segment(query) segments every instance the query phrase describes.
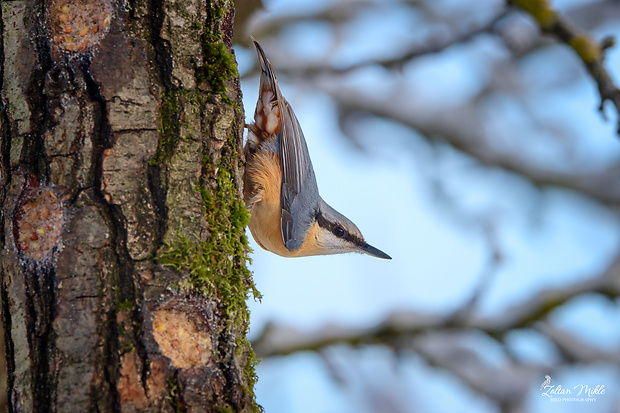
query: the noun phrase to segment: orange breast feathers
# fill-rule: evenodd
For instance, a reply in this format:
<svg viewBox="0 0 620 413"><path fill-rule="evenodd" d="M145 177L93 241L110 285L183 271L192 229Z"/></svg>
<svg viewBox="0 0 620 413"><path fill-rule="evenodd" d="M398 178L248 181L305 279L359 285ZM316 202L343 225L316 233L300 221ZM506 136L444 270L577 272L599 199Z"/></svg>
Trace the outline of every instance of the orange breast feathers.
<svg viewBox="0 0 620 413"><path fill-rule="evenodd" d="M278 155L269 150L263 149L251 154L246 165L246 183L246 201L251 213L249 228L256 242L264 249L285 257L295 257L321 254L321 249L316 242L316 234L318 224L314 223L307 234L306 239L302 247L294 251L290 251L284 246L281 230L281 213L280 192L282 180L281 163Z"/></svg>

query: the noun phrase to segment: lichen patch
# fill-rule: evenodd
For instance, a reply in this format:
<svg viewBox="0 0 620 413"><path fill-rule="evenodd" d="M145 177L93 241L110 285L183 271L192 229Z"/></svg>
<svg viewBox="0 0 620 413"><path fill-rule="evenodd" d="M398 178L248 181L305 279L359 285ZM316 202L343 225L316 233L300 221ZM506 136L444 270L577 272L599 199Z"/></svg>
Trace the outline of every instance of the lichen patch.
<svg viewBox="0 0 620 413"><path fill-rule="evenodd" d="M110 0L52 0L48 15L48 27L53 43L68 52L83 52L94 45L98 44L108 31L112 20L112 8Z"/></svg>
<svg viewBox="0 0 620 413"><path fill-rule="evenodd" d="M153 323L153 334L154 338L158 344L162 354L171 360L175 368L196 368L207 364L211 355L212 343L209 332L199 328L195 320L197 315L184 311L160 309L155 313Z"/></svg>

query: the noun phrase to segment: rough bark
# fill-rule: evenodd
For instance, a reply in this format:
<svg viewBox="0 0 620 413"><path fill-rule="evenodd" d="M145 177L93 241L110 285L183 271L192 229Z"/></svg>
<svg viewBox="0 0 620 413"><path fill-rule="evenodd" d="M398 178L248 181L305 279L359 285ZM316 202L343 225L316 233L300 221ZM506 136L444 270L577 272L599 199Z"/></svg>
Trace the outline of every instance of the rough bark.
<svg viewBox="0 0 620 413"><path fill-rule="evenodd" d="M233 7L227 0L26 0L1 3L0 83L2 88L0 167L0 262L2 310L7 352L10 411L105 411L250 411L259 409L253 398L254 357L246 338L249 314L245 302L249 294L256 294L246 264L247 245L244 230L248 216L240 198L243 116L235 61L231 49Z"/></svg>

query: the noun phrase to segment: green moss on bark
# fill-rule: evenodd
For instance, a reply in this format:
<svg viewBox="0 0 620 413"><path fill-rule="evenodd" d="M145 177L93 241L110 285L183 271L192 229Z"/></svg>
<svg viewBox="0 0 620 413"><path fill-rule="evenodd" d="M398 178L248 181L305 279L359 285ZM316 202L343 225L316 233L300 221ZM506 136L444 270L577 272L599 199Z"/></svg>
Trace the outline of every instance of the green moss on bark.
<svg viewBox="0 0 620 413"><path fill-rule="evenodd" d="M161 164L172 152L176 146L180 137L179 124L180 126L177 93L173 91L168 91L163 94L161 103L159 109L159 126L158 131L160 135L159 144L155 156L150 162L153 165Z"/></svg>
<svg viewBox="0 0 620 413"><path fill-rule="evenodd" d="M195 189L200 193L203 203L203 213L208 224L206 240L193 241L187 235L180 235L164 246L158 258L160 263L170 266L188 275L180 286L183 290L200 292L210 297L217 297L233 327L244 333L237 341L237 347L240 353L247 352L247 360L244 371L247 385L243 388L253 398L253 412L263 411L256 402L253 391L257 379L255 368L258 362L246 337L249 327L249 318L250 314L246 301L251 296L260 299L260 294L252 281L251 272L247 269L249 248L245 228L249 222L249 214L244 204L239 198L231 169L237 162L236 156L226 160L223 156L217 166L216 188L212 191L201 185ZM206 170L213 171L207 160Z"/></svg>
<svg viewBox="0 0 620 413"><path fill-rule="evenodd" d="M232 6L232 2L224 1L213 3L206 23L206 27L201 37L201 42L203 54L203 66L197 70L197 82L210 88L211 92L220 95L224 101L233 106L237 105L225 94L228 90L227 83L232 79L238 76L237 64L234 56L223 41L222 32L216 28L224 21L227 14Z"/></svg>
<svg viewBox="0 0 620 413"><path fill-rule="evenodd" d="M157 258L161 264L175 268L185 276L178 286L181 291L202 294L217 302L228 321L228 327L236 336L236 357L243 361L244 392L252 402L252 411L258 412L263 410L255 401L253 389L257 379L255 368L257 361L246 336L249 328L249 311L246 301L250 296L260 299L260 295L253 283L251 273L247 267L249 248L245 228L249 222L250 216L241 198L239 176L241 158L239 153L241 133L233 130L235 123L241 129L243 115L228 89L238 74L235 57L223 40L221 28L232 23L229 1L211 1L207 21L194 23L190 29L201 31L202 64L195 68L196 89L188 90L171 87L163 96L160 108L160 143L151 164L195 172L197 161L187 157L174 156L183 142L191 142L193 147L202 145L202 150L199 176L188 174L187 178L191 183L186 198L198 195L196 207L189 215L193 222L204 222L205 228L187 227L169 228ZM170 204L178 201L169 197L167 201L169 209L179 209L178 205ZM171 397L175 390L171 385ZM199 215L198 204L202 210ZM221 105L230 105L231 109Z"/></svg>
<svg viewBox="0 0 620 413"><path fill-rule="evenodd" d="M224 95L228 90L227 83L230 79L238 75L236 62L233 55L228 49L225 44L220 41L213 42L209 40L203 40L203 46L204 62L202 70L198 73L198 82L206 82L211 88L212 92L216 93L222 96L226 100L230 100Z"/></svg>

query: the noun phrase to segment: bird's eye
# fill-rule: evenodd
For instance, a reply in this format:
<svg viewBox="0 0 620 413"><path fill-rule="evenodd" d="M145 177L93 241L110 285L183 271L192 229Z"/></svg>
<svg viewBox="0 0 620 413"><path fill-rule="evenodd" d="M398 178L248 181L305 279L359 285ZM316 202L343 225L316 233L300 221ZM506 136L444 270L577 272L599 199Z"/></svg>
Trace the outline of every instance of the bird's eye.
<svg viewBox="0 0 620 413"><path fill-rule="evenodd" d="M343 237L345 232L344 232L343 228L339 227L334 228L333 233L338 237Z"/></svg>

